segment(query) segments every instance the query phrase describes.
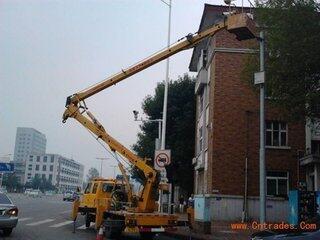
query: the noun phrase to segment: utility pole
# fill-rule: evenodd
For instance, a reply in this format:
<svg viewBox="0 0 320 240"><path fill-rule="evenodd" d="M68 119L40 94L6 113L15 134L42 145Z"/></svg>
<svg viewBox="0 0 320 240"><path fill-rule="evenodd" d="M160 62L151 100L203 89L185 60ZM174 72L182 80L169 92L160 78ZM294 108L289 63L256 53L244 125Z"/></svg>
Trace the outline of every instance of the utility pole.
<svg viewBox="0 0 320 240"><path fill-rule="evenodd" d="M166 128L167 110L168 91L169 77L169 68L170 58L167 58L166 61L166 75L165 82L164 97L163 110L162 127L161 146L161 150L164 150L165 148ZM171 26L171 12L172 0L169 0L169 3L162 1L164 3L169 7L169 15L168 26L168 30L167 47L171 46L170 45Z"/></svg>
<svg viewBox="0 0 320 240"><path fill-rule="evenodd" d="M134 117L134 121L147 122L158 122L158 138L155 139L155 148L156 150L160 150L161 146L161 135L162 121L164 120L160 119L147 119L139 118L139 111L135 110L133 110Z"/></svg>
<svg viewBox="0 0 320 240"><path fill-rule="evenodd" d="M266 179L265 158L265 83L260 84L260 223L265 223L266 221ZM264 37L264 33L262 30L260 33L260 72L264 72L265 71L264 66L264 45L265 41Z"/></svg>
<svg viewBox="0 0 320 240"><path fill-rule="evenodd" d="M101 160L100 167L100 176L102 179L102 170L103 160L107 160L110 158L98 158L98 157L95 159L100 160Z"/></svg>
<svg viewBox="0 0 320 240"><path fill-rule="evenodd" d="M265 44L264 33L262 30L258 38L260 49L260 72L255 73L255 85L259 85L260 91L260 140L259 163L259 170L260 176L259 174L260 190L260 223L266 223L266 182L265 147L265 79L264 52Z"/></svg>
<svg viewBox="0 0 320 240"><path fill-rule="evenodd" d="M170 58L166 58L166 77L165 82L164 97L163 110L162 127L161 146L160 150L165 150L166 148L165 144L166 138L166 130L167 110L168 93L169 77L169 68ZM164 3L169 7L168 32L167 45L168 49L170 45L171 25L171 16L172 0L169 0L169 3L163 0L160 0ZM163 212L162 203L163 190L159 190L159 208L160 212ZM168 205L170 209L171 201L171 192L170 190L169 202Z"/></svg>

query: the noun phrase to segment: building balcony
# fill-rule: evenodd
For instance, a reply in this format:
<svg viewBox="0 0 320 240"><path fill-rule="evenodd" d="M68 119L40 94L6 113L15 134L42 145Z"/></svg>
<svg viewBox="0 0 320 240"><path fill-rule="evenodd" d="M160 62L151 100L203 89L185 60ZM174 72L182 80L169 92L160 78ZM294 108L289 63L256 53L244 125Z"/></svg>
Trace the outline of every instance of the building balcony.
<svg viewBox="0 0 320 240"><path fill-rule="evenodd" d="M198 94L202 89L208 82L208 71L204 68L200 68L202 69L198 72L197 79L195 85L195 94Z"/></svg>
<svg viewBox="0 0 320 240"><path fill-rule="evenodd" d="M313 154L310 154L306 155L300 158L299 161L301 166L305 166L306 165L320 163L320 155Z"/></svg>

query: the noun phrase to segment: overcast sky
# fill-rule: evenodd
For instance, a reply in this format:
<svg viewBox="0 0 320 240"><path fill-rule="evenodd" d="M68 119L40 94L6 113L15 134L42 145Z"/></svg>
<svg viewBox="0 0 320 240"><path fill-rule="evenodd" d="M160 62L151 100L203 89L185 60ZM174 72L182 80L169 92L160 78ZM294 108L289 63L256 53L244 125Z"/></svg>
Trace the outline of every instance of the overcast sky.
<svg viewBox="0 0 320 240"><path fill-rule="evenodd" d="M58 1L0 0L0 7L0 156L14 152L16 127L33 127L45 134L47 138L47 153L56 153L67 157L71 157L85 165L86 171L91 167L100 168L100 164L96 157L108 157L108 154L84 128L73 119L69 119L66 124L62 124L61 119L64 108L66 97L119 71L165 47L167 39L168 7L159 0L124 0L84 1L78 0ZM139 109L145 96L153 93L157 83L165 78L165 61L164 61L86 100L88 106L110 134L128 147L135 143L139 129L138 123L133 121L132 109ZM223 0L173 0L171 43L192 32L197 32L205 3L223 5ZM170 80L187 73L192 50L188 50L172 57L170 61ZM115 165L115 161L111 159L104 163L104 177L112 176L114 171L110 165Z"/></svg>

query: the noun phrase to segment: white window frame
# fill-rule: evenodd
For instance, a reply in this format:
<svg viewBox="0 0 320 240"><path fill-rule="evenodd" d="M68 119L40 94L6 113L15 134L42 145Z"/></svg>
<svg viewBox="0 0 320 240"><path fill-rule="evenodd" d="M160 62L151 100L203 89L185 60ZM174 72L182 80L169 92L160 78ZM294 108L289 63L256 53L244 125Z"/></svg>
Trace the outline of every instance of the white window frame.
<svg viewBox="0 0 320 240"><path fill-rule="evenodd" d="M274 121L270 120L272 121L266 121L265 126L265 143L267 148L290 148L288 144L288 126L287 122L279 121ZM273 145L274 141L274 125L277 124L278 124L278 132L279 130L278 139L279 145ZM286 144L284 145L281 144L281 133L286 133ZM271 145L267 145L267 132L271 132ZM285 130L281 129L281 124L285 124L286 125L286 129ZM270 123L271 125L271 129L268 129L267 127L267 123Z"/></svg>
<svg viewBox="0 0 320 240"><path fill-rule="evenodd" d="M200 154L203 150L203 129L202 125L199 129L199 152Z"/></svg>
<svg viewBox="0 0 320 240"><path fill-rule="evenodd" d="M273 196L279 196L278 181L279 180L287 180L287 196L289 193L289 172L283 171L278 171L281 172L286 172L287 174L287 176L286 177L274 176L268 176L268 171L266 174L266 182L267 183L268 179L272 180L276 180L276 195L268 195L268 191L267 186L269 186L266 183L266 191L267 195L268 196L272 197ZM271 170L270 172L272 172ZM276 172L275 170L274 172Z"/></svg>

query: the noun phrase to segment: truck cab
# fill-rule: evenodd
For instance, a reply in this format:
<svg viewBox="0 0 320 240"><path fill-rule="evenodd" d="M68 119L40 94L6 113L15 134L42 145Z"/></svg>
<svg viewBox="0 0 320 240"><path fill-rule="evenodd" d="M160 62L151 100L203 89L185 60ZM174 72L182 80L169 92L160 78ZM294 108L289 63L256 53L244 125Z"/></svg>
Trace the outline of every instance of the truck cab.
<svg viewBox="0 0 320 240"><path fill-rule="evenodd" d="M97 229L101 225L103 218L102 213L107 210L109 210L113 207L112 198L115 192L124 192L125 184L121 181L113 179L95 178L89 182L87 186L84 191L84 193L80 199L75 201L74 201L72 217L74 221L79 213L85 216L86 227L90 227L91 222L95 222L95 226Z"/></svg>

